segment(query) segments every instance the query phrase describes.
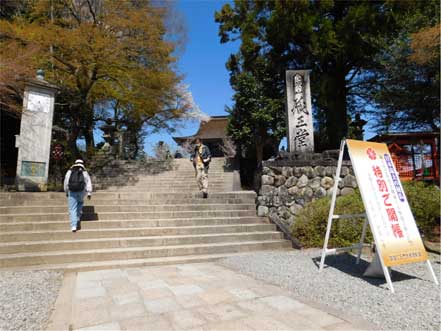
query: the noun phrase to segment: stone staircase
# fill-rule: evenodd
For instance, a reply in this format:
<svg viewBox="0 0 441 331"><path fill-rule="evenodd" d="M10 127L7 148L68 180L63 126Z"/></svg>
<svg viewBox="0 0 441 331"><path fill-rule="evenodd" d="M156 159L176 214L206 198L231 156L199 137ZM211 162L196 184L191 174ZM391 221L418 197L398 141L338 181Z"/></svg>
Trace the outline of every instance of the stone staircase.
<svg viewBox="0 0 441 331"><path fill-rule="evenodd" d="M106 175L95 179L95 186L103 188L94 194L92 200L85 200L81 229L75 233L70 232L65 193L46 192L34 193L0 193L0 269L59 269L76 271L164 264L208 261L231 255L251 251L273 249L287 249L291 246L267 219L256 216L254 192L233 191L234 173L224 170L223 159L213 159L209 174L209 199L202 199L197 189L191 163L185 159L176 159L169 170L161 168L156 174L150 173L135 163L113 165Z"/></svg>

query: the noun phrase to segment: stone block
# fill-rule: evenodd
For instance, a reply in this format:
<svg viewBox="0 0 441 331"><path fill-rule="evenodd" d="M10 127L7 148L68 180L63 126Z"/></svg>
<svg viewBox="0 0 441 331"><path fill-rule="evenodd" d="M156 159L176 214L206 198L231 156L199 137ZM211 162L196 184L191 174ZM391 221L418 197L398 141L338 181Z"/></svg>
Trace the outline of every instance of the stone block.
<svg viewBox="0 0 441 331"><path fill-rule="evenodd" d="M107 293L105 288L101 286L98 286L94 288L77 288L75 292L75 298L80 299L90 298L97 297L104 297L108 294Z"/></svg>
<svg viewBox="0 0 441 331"><path fill-rule="evenodd" d="M321 186L325 189L327 190L333 187L334 183L334 182L333 178L326 176L321 179Z"/></svg>
<svg viewBox="0 0 441 331"><path fill-rule="evenodd" d="M284 184L286 180L286 177L282 175L278 175L274 177L274 184L277 188L278 187Z"/></svg>
<svg viewBox="0 0 441 331"><path fill-rule="evenodd" d="M345 177L345 176L349 175L349 168L345 166L343 166L341 167L341 171L340 175L341 177Z"/></svg>
<svg viewBox="0 0 441 331"><path fill-rule="evenodd" d="M267 296L269 297L265 297L258 300L259 301L266 304L272 308L273 309L275 309L279 311L285 311L296 310L304 308L308 307L307 306L300 302L289 297L285 296Z"/></svg>
<svg viewBox="0 0 441 331"><path fill-rule="evenodd" d="M341 179L338 183L338 188L341 189L344 187L344 182L342 177Z"/></svg>
<svg viewBox="0 0 441 331"><path fill-rule="evenodd" d="M182 311L178 311L167 314L175 330L181 330L192 329L196 327L200 326L206 323L206 322L200 315L195 312L183 310Z"/></svg>
<svg viewBox="0 0 441 331"><path fill-rule="evenodd" d="M263 175L266 175L273 176L274 174L271 169L267 167L263 167L262 172Z"/></svg>
<svg viewBox="0 0 441 331"><path fill-rule="evenodd" d="M170 287L170 289L176 296L189 295L194 295L200 293L202 293L204 290L200 287L196 285L179 285L181 286L176 286Z"/></svg>
<svg viewBox="0 0 441 331"><path fill-rule="evenodd" d="M304 200L308 202L312 200L313 194L313 190L309 187L305 187L301 189L299 193L300 193L300 195Z"/></svg>
<svg viewBox="0 0 441 331"><path fill-rule="evenodd" d="M326 196L327 192L324 188L320 187L318 189L314 190L314 198L317 198L318 199L323 197Z"/></svg>
<svg viewBox="0 0 441 331"><path fill-rule="evenodd" d="M109 307L110 317L111 315L112 320L124 320L130 318L142 316L146 313L145 308L142 302L138 302L140 303L131 303L123 305L113 305Z"/></svg>
<svg viewBox="0 0 441 331"><path fill-rule="evenodd" d="M212 305L218 304L224 302L230 301L233 297L232 294L221 288L217 288L217 289L208 290L198 296L207 303L207 304Z"/></svg>
<svg viewBox="0 0 441 331"><path fill-rule="evenodd" d="M349 174L345 176L343 180L344 187L348 187L355 188L357 187L357 184L356 177L352 175L350 175Z"/></svg>
<svg viewBox="0 0 441 331"><path fill-rule="evenodd" d="M325 169L325 175L331 177L335 176L336 172L336 167L334 166L327 166Z"/></svg>
<svg viewBox="0 0 441 331"><path fill-rule="evenodd" d="M275 188L273 186L269 185L262 185L262 186L260 190L260 194L266 196L275 194L274 193Z"/></svg>
<svg viewBox="0 0 441 331"><path fill-rule="evenodd" d="M294 204L290 206L290 210L293 215L298 215L298 213L304 208L301 205L297 204L294 203Z"/></svg>
<svg viewBox="0 0 441 331"><path fill-rule="evenodd" d="M288 189L284 186L280 186L276 191L278 196L283 200L288 196Z"/></svg>
<svg viewBox="0 0 441 331"><path fill-rule="evenodd" d="M345 188L341 189L341 193L340 191L341 196L344 196L349 195L354 193L356 191L352 188L348 187L343 187Z"/></svg>
<svg viewBox="0 0 441 331"><path fill-rule="evenodd" d="M282 167L282 175L286 177L287 178L291 177L293 173L292 168L290 167Z"/></svg>
<svg viewBox="0 0 441 331"><path fill-rule="evenodd" d="M259 206L257 210L257 213L259 217L264 217L268 216L269 212L269 211L268 207L264 206Z"/></svg>
<svg viewBox="0 0 441 331"><path fill-rule="evenodd" d="M125 305L131 303L143 302L142 301L141 295L137 292L128 292L130 293L119 294L112 297L113 301L118 305Z"/></svg>
<svg viewBox="0 0 441 331"><path fill-rule="evenodd" d="M289 177L286 181L285 184L285 186L288 188L290 188L296 185L297 181L297 178L294 176Z"/></svg>
<svg viewBox="0 0 441 331"><path fill-rule="evenodd" d="M306 186L308 184L309 180L307 176L306 175L302 175L299 179L296 185L298 188L302 188Z"/></svg>
<svg viewBox="0 0 441 331"><path fill-rule="evenodd" d="M257 204L260 205L265 205L267 204L267 200L265 196L258 196L257 199Z"/></svg>
<svg viewBox="0 0 441 331"><path fill-rule="evenodd" d="M176 297L176 300L183 308L188 309L203 306L207 305L206 304L201 298L196 295L191 295L189 296L180 296Z"/></svg>
<svg viewBox="0 0 441 331"><path fill-rule="evenodd" d="M263 175L262 176L261 181L262 185L273 185L274 183L274 178L273 176Z"/></svg>
<svg viewBox="0 0 441 331"><path fill-rule="evenodd" d="M132 331L135 330L172 330L173 328L170 322L162 315L148 315L150 316L145 316L132 318L124 320L119 322L122 330Z"/></svg>
<svg viewBox="0 0 441 331"><path fill-rule="evenodd" d="M183 308L171 297L168 297L159 299L151 300L144 300L144 305L149 312L155 314L161 314L169 312L181 310Z"/></svg>
<svg viewBox="0 0 441 331"><path fill-rule="evenodd" d="M293 170L293 175L298 178L302 176L304 174L303 167L294 167Z"/></svg>
<svg viewBox="0 0 441 331"><path fill-rule="evenodd" d="M316 177L316 173L313 167L305 167L305 175L310 179L311 179L315 177Z"/></svg>
<svg viewBox="0 0 441 331"><path fill-rule="evenodd" d="M288 189L288 194L294 196L296 196L300 189L296 186L294 186Z"/></svg>
<svg viewBox="0 0 441 331"><path fill-rule="evenodd" d="M326 195L328 196L332 196L333 192L333 188L329 188L331 189L328 189ZM340 196L340 189L337 188L337 196Z"/></svg>
<svg viewBox="0 0 441 331"><path fill-rule="evenodd" d="M256 298L258 295L250 290L245 288L232 288L234 289L230 289L229 291L233 296L239 300L247 300Z"/></svg>
<svg viewBox="0 0 441 331"><path fill-rule="evenodd" d="M321 179L320 177L316 177L314 178L310 180L309 179L308 186L312 189L314 190L312 191L318 190L316 189L320 188L321 184Z"/></svg>
<svg viewBox="0 0 441 331"><path fill-rule="evenodd" d="M291 216L289 208L285 206L282 206L277 209L277 212L280 218L284 219L288 219Z"/></svg>
<svg viewBox="0 0 441 331"><path fill-rule="evenodd" d="M314 169L317 176L324 177L326 173L326 168L323 166L316 166Z"/></svg>

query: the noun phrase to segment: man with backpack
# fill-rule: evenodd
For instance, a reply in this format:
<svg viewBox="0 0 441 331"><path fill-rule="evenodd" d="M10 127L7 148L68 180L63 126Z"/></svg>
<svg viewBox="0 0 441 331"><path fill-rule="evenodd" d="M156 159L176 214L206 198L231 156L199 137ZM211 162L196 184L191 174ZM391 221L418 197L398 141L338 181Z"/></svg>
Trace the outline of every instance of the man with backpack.
<svg viewBox="0 0 441 331"><path fill-rule="evenodd" d="M203 145L200 138L196 138L195 143L194 149L190 159L193 163L195 170L196 178L199 189L202 193L204 198L208 198L208 172L209 164L211 160L211 154L207 146Z"/></svg>
<svg viewBox="0 0 441 331"><path fill-rule="evenodd" d="M70 219L71 228L72 232L76 232L82 213L84 195L85 197L86 193L88 198L90 201L92 190L92 185L90 177L84 165L84 163L81 159L77 159L74 164L67 172L65 176L64 183L64 190L68 199L68 203Z"/></svg>

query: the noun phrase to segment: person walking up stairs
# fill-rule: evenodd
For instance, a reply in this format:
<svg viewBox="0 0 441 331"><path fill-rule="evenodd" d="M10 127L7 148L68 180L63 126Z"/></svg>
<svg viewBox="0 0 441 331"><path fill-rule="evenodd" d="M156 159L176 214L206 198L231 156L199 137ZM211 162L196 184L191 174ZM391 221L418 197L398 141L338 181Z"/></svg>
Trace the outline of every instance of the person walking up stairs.
<svg viewBox="0 0 441 331"><path fill-rule="evenodd" d="M208 172L209 166L211 159L211 155L208 147L203 144L201 138L196 138L194 150L192 155L191 160L195 169L195 173L196 179L199 189L202 193L202 198L208 198Z"/></svg>
<svg viewBox="0 0 441 331"><path fill-rule="evenodd" d="M91 199L92 189L92 183L89 175L84 165L84 163L81 159L77 159L70 169L66 172L64 183L64 191L68 200L68 204L70 219L71 229L72 233L77 231L81 218L84 203L83 201L86 194L89 200Z"/></svg>

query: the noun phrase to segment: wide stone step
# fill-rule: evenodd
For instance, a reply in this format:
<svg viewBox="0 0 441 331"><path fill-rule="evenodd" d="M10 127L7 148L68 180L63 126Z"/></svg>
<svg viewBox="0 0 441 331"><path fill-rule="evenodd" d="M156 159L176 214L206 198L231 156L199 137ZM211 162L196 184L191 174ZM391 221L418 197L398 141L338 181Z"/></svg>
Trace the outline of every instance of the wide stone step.
<svg viewBox="0 0 441 331"><path fill-rule="evenodd" d="M92 200L84 199L84 206L103 205L151 205L155 206L160 205L168 207L170 205L178 204L191 205L199 205L222 204L226 205L231 204L254 204L254 198L248 199L231 199L213 198L203 199L199 198L195 199L180 199L178 198L170 200L154 199L146 200L120 199L116 200L110 199L97 199L95 196ZM42 201L34 199L35 200L23 200L19 201L13 200L4 200L0 202L0 207L36 206L65 206L67 209L67 198L50 199L43 205Z"/></svg>
<svg viewBox="0 0 441 331"><path fill-rule="evenodd" d="M113 183L112 185L95 185L95 190L98 187L102 187L106 188L120 191L126 189L130 190L143 191L147 190L157 192L168 192L172 191L175 192L198 191L199 189L197 183L185 184L181 184L177 183L175 184L169 183L165 184L157 183L135 183L117 184ZM222 183L218 184L214 183L208 183L208 190L217 190L231 188L233 183Z"/></svg>
<svg viewBox="0 0 441 331"><path fill-rule="evenodd" d="M128 220L135 219L159 219L170 218L215 217L242 217L255 215L255 210L219 210L217 211L166 211L144 212L116 212L84 213L83 214L81 219L85 221L104 220L113 220L124 219ZM31 221L35 222L42 221L58 221L69 220L69 215L66 211L65 213L37 213L0 215L0 223L3 224L13 222L27 222Z"/></svg>
<svg viewBox="0 0 441 331"><path fill-rule="evenodd" d="M132 205L114 205L102 204L102 205L95 203L96 204L83 206L83 214L110 212L160 212L166 209L168 212L175 211L208 211L231 210L251 210L255 211L255 204L185 204L163 205L142 205L138 204ZM61 206L51 206L48 205L44 206L28 206L0 207L0 215L6 216L11 214L20 215L18 214L53 213L66 213L67 209L67 205Z"/></svg>
<svg viewBox="0 0 441 331"><path fill-rule="evenodd" d="M0 242L6 243L9 242L26 242L39 241L58 240L81 239L113 238L128 237L157 236L190 235L217 233L226 233L261 232L276 231L275 224L252 223L244 224L231 223L233 224L208 225L196 226L172 226L168 227L164 226L159 227L115 228L105 228L93 229L83 226L81 231L74 233L71 232L67 225L64 230L42 230L40 227L38 231L0 232Z"/></svg>
<svg viewBox="0 0 441 331"><path fill-rule="evenodd" d="M101 270L110 269L118 269L142 267L150 266L167 265L210 262L233 256L239 256L249 254L249 252L245 251L239 253L207 254L193 255L177 256L153 258L141 259L125 259L121 260L99 261L81 263L72 263L50 264L15 267L12 270L22 271L51 270L69 272L80 272ZM289 250L290 248L277 248L277 250ZM11 270L11 268L7 268L6 270ZM265 250L272 250L269 248Z"/></svg>
<svg viewBox="0 0 441 331"><path fill-rule="evenodd" d="M213 225L240 224L250 224L262 222L266 219L254 216L242 217L233 217L205 217L158 219L154 220L150 219L118 220L86 221L81 221L81 229L106 229L156 227L192 226ZM15 223L9 222L0 224L0 232L34 231L55 230L66 230L71 228L67 220L63 221L57 220L59 221L36 221L21 222Z"/></svg>
<svg viewBox="0 0 441 331"><path fill-rule="evenodd" d="M215 254L230 253L270 249L288 248L291 244L285 240L267 240L265 241L256 241L238 242L218 243L187 245L125 248L99 249L71 251L43 252L8 254L0 254L0 268L21 266L40 265L69 263L88 262L129 259L139 259L202 254Z"/></svg>
<svg viewBox="0 0 441 331"><path fill-rule="evenodd" d="M173 184L187 185L196 184L195 176L190 177L178 178L167 178L169 177L159 178L155 177L149 178L142 178L140 177L131 179L129 178L100 178L93 180L93 184L112 184L116 182L121 183L134 184L132 183L155 184ZM209 176L209 183L214 184L219 184L228 183L232 181L233 177L234 176L222 178L218 177L213 178Z"/></svg>
<svg viewBox="0 0 441 331"><path fill-rule="evenodd" d="M73 238L69 240L36 241L32 242L0 243L0 254L30 253L43 252L69 251L114 248L141 247L171 246L182 245L204 244L217 243L231 243L247 241L254 241L277 240L283 239L282 233L274 231L275 232L259 232L237 233L223 233L197 234L168 236L134 237L107 238L95 239L85 239Z"/></svg>
<svg viewBox="0 0 441 331"><path fill-rule="evenodd" d="M169 200L178 198L181 199L194 199L200 198L200 193L189 192L171 193L157 193L137 191L129 192L108 191L104 192L93 192L93 199L134 199L138 200L141 199L148 200L152 199L159 200ZM42 201L50 199L62 199L66 200L65 192L0 192L0 203L5 200L40 200ZM255 199L256 193L252 191L237 191L233 192L223 192L210 194L208 200L214 198L224 198L228 199L235 198L250 198Z"/></svg>
<svg viewBox="0 0 441 331"><path fill-rule="evenodd" d="M101 188L101 192L105 192L108 190L114 191L118 189L121 193L126 192L132 192L135 190L139 192L156 193L167 193L165 192L174 193L184 192L189 193L198 193L199 189L195 186L194 188L181 188L169 187L155 188L151 188L147 186L132 186L134 187L126 186L113 186L108 188L104 187ZM229 185L224 188L222 187L208 187L208 193L217 193L226 191L230 188L231 190L232 185Z"/></svg>

